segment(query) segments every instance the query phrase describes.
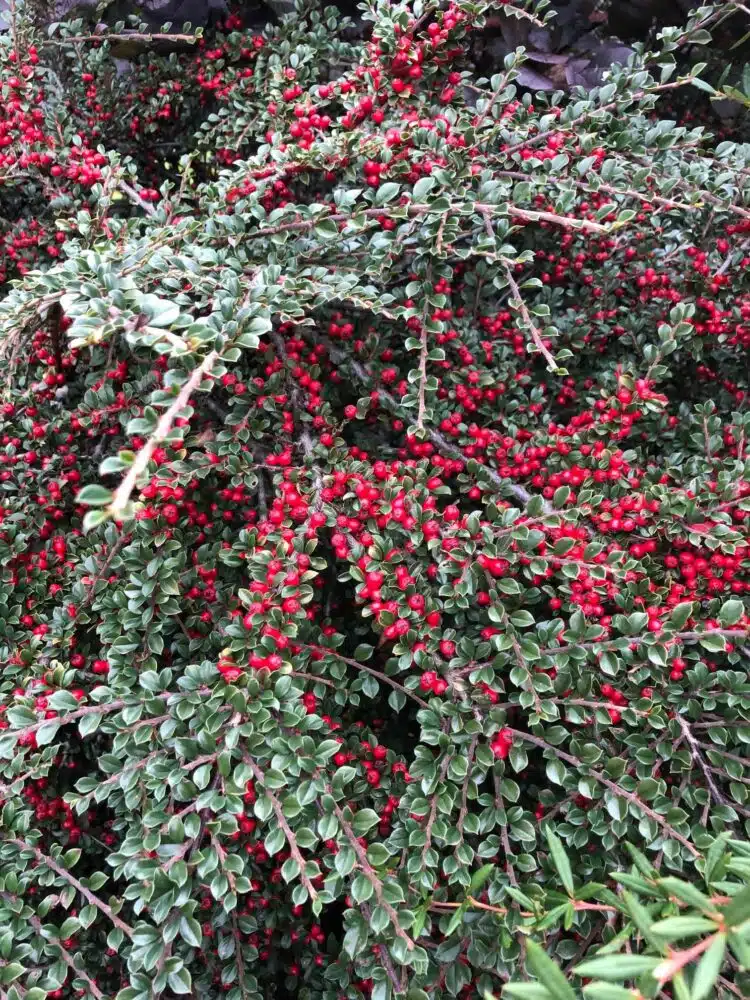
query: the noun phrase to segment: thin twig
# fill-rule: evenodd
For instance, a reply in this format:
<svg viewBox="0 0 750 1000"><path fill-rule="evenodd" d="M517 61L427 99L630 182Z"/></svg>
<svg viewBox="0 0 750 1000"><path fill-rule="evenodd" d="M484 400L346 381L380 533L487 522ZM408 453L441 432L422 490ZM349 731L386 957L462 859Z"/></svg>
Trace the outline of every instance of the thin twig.
<svg viewBox="0 0 750 1000"><path fill-rule="evenodd" d="M727 804L727 800L716 785L709 769L700 751L700 748L694 736L686 719L682 715L677 715L676 719L690 748L691 757L698 765L703 772L710 793L717 803L722 804Z"/></svg>
<svg viewBox="0 0 750 1000"><path fill-rule="evenodd" d="M399 691L416 702L423 708L429 708L429 704L412 691L382 672L376 669L340 654L337 650L313 644L299 643L300 648L305 649L332 656L347 664L355 669L366 672ZM314 679L314 675L309 675Z"/></svg>
<svg viewBox="0 0 750 1000"><path fill-rule="evenodd" d="M150 203L142 198L138 191L121 179L118 183L118 187L136 207L142 208L149 217L155 217L156 211Z"/></svg>
<svg viewBox="0 0 750 1000"><path fill-rule="evenodd" d="M301 882L306 889L311 899L316 901L318 894L306 873L306 862L301 853L295 837L284 815L282 805L271 789L266 786L264 773L251 757L245 755L243 759L251 769L257 781L270 801L279 826L287 840L292 858L297 862Z"/></svg>
<svg viewBox="0 0 750 1000"><path fill-rule="evenodd" d="M421 855L421 868L424 870L427 866L427 856L430 850L432 842L432 828L436 817L437 811L438 800L443 782L452 758L450 754L446 754L442 762L438 779L436 785L436 789L432 797L431 805L425 830L425 840ZM461 823L459 820L458 829L461 830Z"/></svg>
<svg viewBox="0 0 750 1000"><path fill-rule="evenodd" d="M47 944L57 948L63 961L75 975L86 983L92 996L97 1000L104 1000L104 995L85 970L81 969L76 963L74 958L67 950L60 941L50 941L44 936L42 923L34 913L29 914L21 919L28 920L35 931ZM1 891L0 896L8 902L16 901L20 898L7 892Z"/></svg>
<svg viewBox="0 0 750 1000"><path fill-rule="evenodd" d="M170 433L173 423L177 416L187 405L191 395L216 362L219 356L218 351L211 351L194 371L181 389L176 398L160 418L154 431L137 454L133 463L116 492L109 509L112 516L115 520L121 519L127 506L139 476L146 468L156 448Z"/></svg>
<svg viewBox="0 0 750 1000"><path fill-rule="evenodd" d="M651 808L634 793L628 791L593 768L588 768L588 774L609 789L617 796L622 797L636 806L659 825L667 834L685 846L694 857L701 857L700 853L693 843L671 826L664 817ZM531 743L552 753L556 756L577 768L588 767L580 759L553 746L539 737L510 728L509 732L513 738Z"/></svg>
<svg viewBox="0 0 750 1000"><path fill-rule="evenodd" d="M513 297L508 304L519 313L525 326L529 332L533 342L546 361L549 370L555 372L559 371L559 365L544 343L541 333L534 323L509 266L506 263L504 267L507 280Z"/></svg>
<svg viewBox="0 0 750 1000"><path fill-rule="evenodd" d="M98 909L119 929L129 938L133 937L133 929L116 914L109 905L105 903L89 889L51 857L45 854L37 847L17 838L3 838L6 843L11 843L21 851L32 852L37 860L53 871L77 890L87 901Z"/></svg>
<svg viewBox="0 0 750 1000"><path fill-rule="evenodd" d="M414 942L401 926L398 917L398 913L384 896L382 882L369 862L365 851L338 804L334 801L333 810L348 841L356 854L361 870L372 886L378 903L388 915L396 935L404 942L408 950L412 951L415 947ZM333 793L331 787L326 785L326 791L333 799Z"/></svg>
<svg viewBox="0 0 750 1000"><path fill-rule="evenodd" d="M386 972L393 986L395 995L399 995L403 992L401 983L392 961L387 946L383 943L376 945L382 965ZM361 903L360 909L368 924L371 922L371 910L367 903Z"/></svg>

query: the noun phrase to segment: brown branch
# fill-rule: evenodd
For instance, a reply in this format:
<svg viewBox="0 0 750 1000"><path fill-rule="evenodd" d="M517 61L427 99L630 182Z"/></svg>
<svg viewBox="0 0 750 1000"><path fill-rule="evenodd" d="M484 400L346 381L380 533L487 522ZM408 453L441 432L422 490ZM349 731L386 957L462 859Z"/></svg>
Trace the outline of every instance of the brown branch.
<svg viewBox="0 0 750 1000"><path fill-rule="evenodd" d="M707 752L713 752L725 758L741 764L746 767L750 767L750 759L741 757L740 756L721 749L713 745L696 741L698 746ZM745 726L747 723L743 723Z"/></svg>
<svg viewBox="0 0 750 1000"><path fill-rule="evenodd" d="M399 978L392 961L387 946L383 943L376 945L382 965L392 984L395 994L399 995L404 992ZM362 903L359 908L369 925L371 919L371 910L367 903Z"/></svg>
<svg viewBox="0 0 750 1000"><path fill-rule="evenodd" d="M559 365L544 343L540 332L534 323L509 266L505 263L504 268L507 280L513 297L509 303L510 307L519 313L523 322L530 334L533 342L546 361L549 370L555 372L559 371Z"/></svg>
<svg viewBox="0 0 750 1000"><path fill-rule="evenodd" d="M526 504L533 496L522 486L502 477L494 470L487 466L480 466L479 474L484 476L495 486L502 491L511 493L519 503ZM467 458L459 448L451 443L439 432L431 428L427 428L428 437L443 455L466 464ZM329 350L330 358L338 363L347 363L359 380L366 384L373 382L373 376L361 363L344 355L332 346ZM387 408L399 416L404 416L404 411L400 404L391 393L379 386L376 390L379 399L386 404ZM549 515L558 514L547 501L544 501L544 513Z"/></svg>
<svg viewBox="0 0 750 1000"><path fill-rule="evenodd" d="M422 869L426 869L426 861L427 855L431 847L432 837L432 829L436 816L438 799L440 792L440 787L443 782L452 758L447 753L442 762L436 788L432 798L430 810L425 830L425 841L421 856L421 865Z"/></svg>
<svg viewBox="0 0 750 1000"><path fill-rule="evenodd" d="M118 187L136 207L142 208L148 216L153 218L157 213L153 206L147 201L142 198L138 191L121 179L118 183Z"/></svg>
<svg viewBox="0 0 750 1000"><path fill-rule="evenodd" d="M45 854L38 848L19 839L10 837L4 839L6 843L11 843L21 851L32 852L37 860L53 871L72 886L92 905L98 909L119 929L129 938L133 937L133 929L116 914L109 905L105 903L89 889L82 884L78 879L60 865L51 857Z"/></svg>
<svg viewBox="0 0 750 1000"><path fill-rule="evenodd" d="M235 960L238 978L238 984L240 992L241 1000L245 1000L248 996L245 979L245 973L244 960L241 951L241 938L235 911L233 910L231 916L232 933L235 943Z"/></svg>
<svg viewBox="0 0 750 1000"><path fill-rule="evenodd" d="M700 748L692 732L689 724L683 716L677 714L676 719L688 744L692 760L699 766L703 773L711 795L717 803L726 805L728 802L715 783L708 767L700 751Z"/></svg>
<svg viewBox="0 0 750 1000"><path fill-rule="evenodd" d="M423 432L426 406L427 361L429 350L429 341L425 316L421 325L420 338L419 375L418 398L417 426L418 432ZM429 302L429 298L425 301Z"/></svg>
<svg viewBox="0 0 750 1000"><path fill-rule="evenodd" d="M128 702L124 699L118 699L101 705L88 705L53 719L44 719L17 730L6 730L5 735L12 735L21 739L33 734L45 725L52 724L63 726L89 715L96 714L107 714L128 706ZM183 694L182 692L164 692L160 694L149 695L150 698L164 700L174 696ZM197 692L183 692L187 694L199 693L206 694L210 693L210 689L202 688Z"/></svg>
<svg viewBox="0 0 750 1000"><path fill-rule="evenodd" d="M203 378L212 368L219 356L218 351L211 351L194 371L182 387L177 396L160 418L154 431L137 454L133 463L116 492L109 509L112 517L117 520L122 518L138 478L146 468L156 448L170 433L173 423L180 411L186 407L192 393L199 385Z"/></svg>
<svg viewBox="0 0 750 1000"><path fill-rule="evenodd" d="M510 882L514 887L518 887L518 882L514 867L510 858L512 852L509 840L507 822L500 824L500 831L501 841L505 856L505 870ZM498 812L503 808L503 799L500 784L501 780L499 775L493 771L493 777L495 797L495 807Z"/></svg>
<svg viewBox="0 0 750 1000"><path fill-rule="evenodd" d="M92 996L97 1000L104 1000L104 995L86 971L77 966L73 957L59 941L47 941L43 933L43 925L37 916L33 912L22 919L28 920L35 931L45 942L57 948L63 961L75 975L86 983ZM7 892L1 891L0 896L8 902L16 901L20 898Z"/></svg>
<svg viewBox="0 0 750 1000"><path fill-rule="evenodd" d="M116 33L109 34L105 33L88 35L70 36L58 39L47 39L42 42L43 45L62 46L73 43L101 42L105 41L126 42L139 42L146 43L162 41L171 42L181 42L189 44L195 44L199 37L191 34L147 33L134 32Z"/></svg>
<svg viewBox="0 0 750 1000"><path fill-rule="evenodd" d="M334 800L333 809L348 841L356 854L361 870L372 886L378 903L387 914L396 934L405 944L408 950L412 951L415 947L414 942L411 938L400 926L397 912L384 896L382 882L368 861L366 853L338 804ZM333 793L330 786L326 786L327 793L333 797Z"/></svg>
<svg viewBox="0 0 750 1000"><path fill-rule="evenodd" d="M248 755L244 755L243 759L251 769L257 781L263 789L271 804L279 826L283 832L289 845L291 855L297 863L299 869L300 879L312 900L318 899L318 894L306 873L305 868L306 862L300 850L295 837L284 815L282 805L271 789L266 786L264 773Z"/></svg>
<svg viewBox="0 0 750 1000"><path fill-rule="evenodd" d="M467 773L462 786L461 804L457 822L457 828L459 832L460 844L464 841L463 825L468 809L468 788L471 776L471 770L474 760L474 755L479 738L479 734L475 734L472 739L469 748Z"/></svg>
<svg viewBox="0 0 750 1000"><path fill-rule="evenodd" d="M415 701L423 708L428 708L429 704L420 697L381 671L347 657L328 647L313 644L299 643L300 648L327 654L339 659L351 667L368 673ZM310 675L312 679L317 679L314 675Z"/></svg>
<svg viewBox="0 0 750 1000"><path fill-rule="evenodd" d="M587 220L570 217L548 212L523 209L511 204L501 206L478 202L466 202L467 213L460 210L465 206L456 205L449 209L449 213L461 216L477 213L483 215L497 213L502 217L506 215L525 223L544 222L564 228L602 234L611 233L611 227ZM262 228L246 234L247 238L252 239L275 235L281 232L304 232L313 228L323 219L337 223L354 221L359 218L376 219L383 216L384 207L363 209L351 215L338 212L316 214L315 218L292 221ZM409 217L418 217L435 211L431 204L409 204L403 209Z"/></svg>
<svg viewBox="0 0 750 1000"><path fill-rule="evenodd" d="M593 778L609 789L617 796L625 798L658 824L668 835L685 846L693 856L697 858L702 856L693 843L670 825L665 818L651 808L634 793L628 791L593 768L588 767L588 773ZM553 746L541 738L515 729L508 730L513 738L528 742L548 751L577 768L587 767L580 759Z"/></svg>
<svg viewBox="0 0 750 1000"><path fill-rule="evenodd" d="M627 645L633 643L638 644L655 635L651 631L633 636L624 636L610 640L566 643L557 647L548 647L540 650L541 655L556 655L577 648L601 651L622 648L622 644ZM679 632L664 637L666 642L687 642L698 641L702 638L714 635L732 638L748 638L748 629L708 629L702 632L693 631Z"/></svg>
<svg viewBox="0 0 750 1000"><path fill-rule="evenodd" d="M195 835L184 841L175 854L170 857L164 864L164 872L168 872L175 864L184 859L191 850L199 848L205 834L208 815L208 810L204 809L199 814L199 828Z"/></svg>
<svg viewBox="0 0 750 1000"><path fill-rule="evenodd" d="M506 148L502 152L506 157L531 145L535 145L562 131L571 131L594 115L614 110L620 109L626 105L656 93L673 90L687 85L692 82L692 78L686 78L663 84L659 84L618 98L601 106L590 109L571 121L558 123L551 128L535 134Z"/></svg>
<svg viewBox="0 0 750 1000"><path fill-rule="evenodd" d="M89 585L81 607L87 606L95 598L95 588L97 584L104 576L118 552L125 544L129 543L132 537L132 533L124 533L118 537L110 549L102 565L95 575L92 581Z"/></svg>

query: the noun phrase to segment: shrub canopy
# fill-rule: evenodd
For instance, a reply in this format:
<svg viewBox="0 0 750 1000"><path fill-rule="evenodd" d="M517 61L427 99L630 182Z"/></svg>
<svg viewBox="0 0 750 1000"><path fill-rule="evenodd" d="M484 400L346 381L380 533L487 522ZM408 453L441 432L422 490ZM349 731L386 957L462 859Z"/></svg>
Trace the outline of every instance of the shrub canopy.
<svg viewBox="0 0 750 1000"><path fill-rule="evenodd" d="M750 147L712 116L711 31L742 4L710 4L658 36L594 90L533 96L516 88L520 49L487 80L476 71L471 49L489 8L538 31L547 13L539 3L377 3L368 8L373 31L359 42L336 12L305 3L280 24L254 34L233 14L214 38L177 39L181 52L146 51L127 74L114 73L112 47L74 21L39 35L19 8L0 50L2 243L0 458L0 995L11 1000L78 997L345 1000L500 995L535 1000L618 1000L665 995L684 1000L747 995L750 958L750 686L747 678L750 580L750 282Z"/></svg>

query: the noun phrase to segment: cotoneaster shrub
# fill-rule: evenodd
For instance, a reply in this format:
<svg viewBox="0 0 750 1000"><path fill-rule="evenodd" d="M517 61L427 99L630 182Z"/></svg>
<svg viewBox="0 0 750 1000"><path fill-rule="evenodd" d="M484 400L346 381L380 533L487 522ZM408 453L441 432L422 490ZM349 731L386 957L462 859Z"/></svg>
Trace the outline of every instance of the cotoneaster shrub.
<svg viewBox="0 0 750 1000"><path fill-rule="evenodd" d="M545 18L542 4L455 3L374 4L370 39L339 38L339 16L309 6L261 36L231 17L222 33L179 55L144 55L129 76L114 75L107 47L71 24L40 38L19 14L1 49L3 259L2 360L0 495L0 994L10 1000L78 997L340 1000L505 995L537 1000L747 996L750 959L750 618L750 370L750 145L717 132L708 102L712 69L695 64L716 25L742 4L704 6L591 93L530 97L513 87L520 51L488 81L473 73L469 43L491 7L515 18Z"/></svg>

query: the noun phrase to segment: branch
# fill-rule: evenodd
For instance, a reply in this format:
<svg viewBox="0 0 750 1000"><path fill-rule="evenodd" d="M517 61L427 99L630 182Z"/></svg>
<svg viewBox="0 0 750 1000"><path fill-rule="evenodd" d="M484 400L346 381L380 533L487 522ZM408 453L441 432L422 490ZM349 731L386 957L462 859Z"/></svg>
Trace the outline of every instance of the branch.
<svg viewBox="0 0 750 1000"><path fill-rule="evenodd" d="M119 929L128 937L132 939L134 933L133 929L116 914L109 905L104 902L69 872L61 866L51 857L43 853L40 849L17 838L4 838L5 842L13 844L21 851L32 852L37 860L53 871L72 886L92 905L98 909Z"/></svg>
<svg viewBox="0 0 750 1000"><path fill-rule="evenodd" d="M422 708L429 709L429 704L412 691L382 672L357 661L344 656L333 649L313 644L299 643L300 649L306 649L333 656L352 667L370 674L418 703ZM316 681L315 675L305 675Z"/></svg>
<svg viewBox="0 0 750 1000"><path fill-rule="evenodd" d="M616 795L624 798L636 806L646 815L652 819L671 837L685 846L694 857L698 858L702 856L693 843L672 827L663 816L653 810L634 793L628 791L599 772L588 768L588 774L609 789ZM531 743L543 749L548 751L577 768L587 767L580 759L553 746L541 738L515 729L508 730L514 738Z"/></svg>
<svg viewBox="0 0 750 1000"><path fill-rule="evenodd" d="M534 344L545 359L549 370L553 372L559 372L559 365L544 343L540 332L534 323L509 266L505 263L504 268L511 292L512 298L509 303L512 308L519 312L524 323L530 334Z"/></svg>
<svg viewBox="0 0 750 1000"><path fill-rule="evenodd" d="M146 43L162 41L171 42L181 42L194 45L198 40L198 36L190 34L148 33L135 32L70 36L58 39L47 39L42 42L43 45L62 46L72 43L101 42L105 41L126 42L141 42Z"/></svg>
<svg viewBox="0 0 750 1000"><path fill-rule="evenodd" d="M160 418L154 431L146 443L140 450L128 472L116 492L109 510L114 520L122 519L138 478L147 466L157 445L169 435L174 421L181 410L187 406L190 396L213 366L219 357L218 352L212 350L193 372L173 402Z"/></svg>
<svg viewBox="0 0 750 1000"><path fill-rule="evenodd" d="M474 761L474 755L479 738L479 734L475 734L472 738L468 752L468 762L467 773L462 786L461 804L457 822L457 827L461 844L464 840L463 824L468 811L468 788L471 777L471 772Z"/></svg>
<svg viewBox="0 0 750 1000"><path fill-rule="evenodd" d="M703 773L710 792L717 803L726 805L727 801L715 783L708 767L702 755L698 744L693 734L687 721L683 716L677 714L676 719L689 746L692 759L699 766Z"/></svg>
<svg viewBox="0 0 750 1000"><path fill-rule="evenodd" d="M4 734L16 736L20 739L28 736L34 733L44 726L52 723L62 726L69 724L83 717L94 714L107 714L128 706L128 702L124 699L118 699L101 705L88 705L53 719L44 719L17 730L6 730ZM211 693L210 688L202 688L197 692L165 692L148 696L156 700L166 700L174 696L198 693L205 694Z"/></svg>
<svg viewBox="0 0 750 1000"><path fill-rule="evenodd" d="M401 983L392 961L386 945L382 943L376 946L379 954L382 965L386 972L393 986L394 992L397 996L403 992ZM361 903L360 909L367 922L370 923L371 919L371 910L367 903Z"/></svg>
<svg viewBox="0 0 750 1000"><path fill-rule="evenodd" d="M243 759L251 769L258 783L260 784L272 805L279 826L283 832L289 845L291 855L297 863L300 871L300 879L312 900L318 899L318 894L306 873L305 868L306 862L301 853L295 837L284 815L282 806L278 799L270 789L266 786L264 773L248 755L244 755Z"/></svg>
<svg viewBox="0 0 750 1000"><path fill-rule="evenodd" d="M241 1000L246 1000L248 994L246 989L244 961L241 951L241 938L236 915L234 909L231 914L231 919L232 933L235 943L235 959Z"/></svg>
<svg viewBox="0 0 750 1000"><path fill-rule="evenodd" d="M525 488L502 477L491 468L481 465L477 473L484 476L501 491L511 493L517 501L524 505L530 500L532 495ZM431 428L427 428L427 436L443 455L465 463L467 459L458 447L449 442L441 433ZM338 364L348 363L356 376L366 384L373 382L373 376L360 362L349 358L334 347L329 347L329 356ZM390 410L400 416L404 416L403 409L397 400L385 389L378 387L376 391L379 399L383 401ZM544 513L548 515L559 514L545 500L543 508Z"/></svg>
<svg viewBox="0 0 750 1000"><path fill-rule="evenodd" d="M425 401L426 391L427 369L427 360L429 347L428 338L428 332L424 321L421 328L420 339L419 378L418 399L417 428L421 433L424 429L424 422L426 405Z"/></svg>
<svg viewBox="0 0 750 1000"><path fill-rule="evenodd" d="M444 781L452 757L446 754L441 765L440 772L435 792L432 797L430 810L425 830L425 841L420 859L422 869L427 868L427 855L431 847L432 835L432 829L436 816L438 802L438 798L442 790L441 787ZM458 826L461 837L461 822L460 820ZM470 772L470 766L467 775L467 779Z"/></svg>
<svg viewBox="0 0 750 1000"><path fill-rule="evenodd" d="M57 948L63 961L75 975L86 983L92 996L97 1000L104 1000L104 995L95 983L84 970L80 969L75 963L75 959L59 941L48 941L43 932L43 926L40 920L33 912L22 919L27 919L35 931L45 942ZM20 898L2 890L0 897L9 902L16 901Z"/></svg>
<svg viewBox="0 0 750 1000"><path fill-rule="evenodd" d="M135 206L143 209L147 215L153 218L157 213L153 206L142 198L138 191L121 179L118 183L118 187L128 198Z"/></svg>
<svg viewBox="0 0 750 1000"><path fill-rule="evenodd" d="M388 915L395 932L398 937L403 940L408 950L412 951L415 947L414 942L400 926L397 912L384 896L382 883L377 874L368 861L365 851L344 815L338 804L334 800L333 809L346 836L358 859L361 870L372 886L378 903ZM326 786L326 792L333 797L333 793L330 786Z"/></svg>
<svg viewBox="0 0 750 1000"><path fill-rule="evenodd" d="M551 128L537 133L522 140L506 148L502 152L506 157L529 146L535 145L562 131L573 132L577 126L584 122L593 115L624 108L626 105L657 93L676 89L692 83L692 76L663 84L654 85L648 89L643 89L630 94L621 95L616 99L598 107L593 107L571 121L558 123Z"/></svg>
<svg viewBox="0 0 750 1000"><path fill-rule="evenodd" d="M502 211L498 212L500 206L487 203L467 202L463 204L458 203L450 208L446 214L462 216L478 213L482 215L495 213L501 216L509 216L525 223L536 222L544 222L564 228L607 235L613 228L585 219L580 219L549 212L526 210L507 203L502 207ZM320 213L311 219L297 220L266 227L246 234L246 238L251 239L274 235L281 232L297 231L302 232L312 229L323 219L337 223L342 222L350 222L360 218L377 219L384 215L385 208L369 208L356 211L351 215L338 212ZM436 212L431 204L417 204L407 205L402 209L410 218Z"/></svg>

